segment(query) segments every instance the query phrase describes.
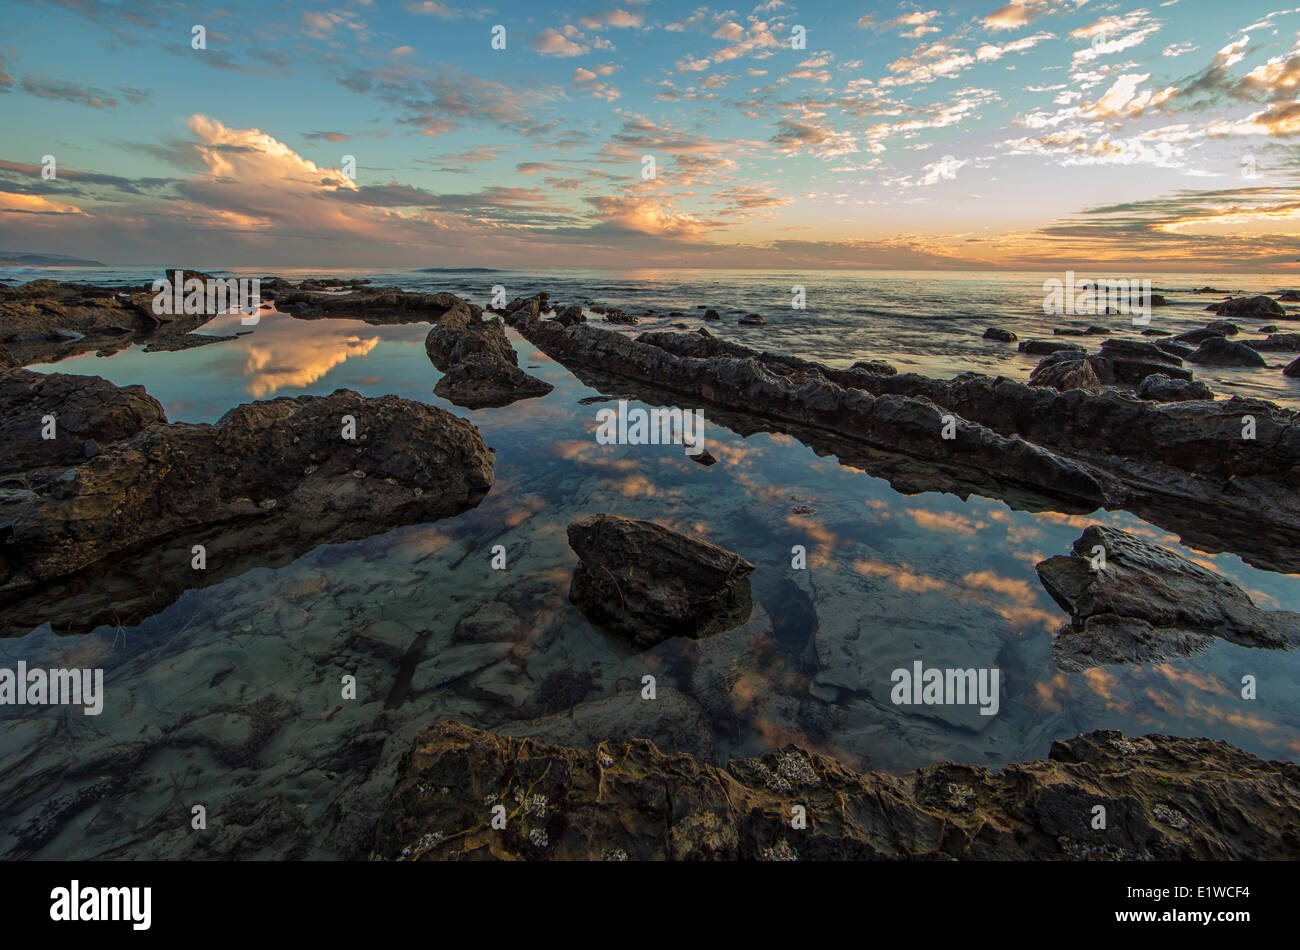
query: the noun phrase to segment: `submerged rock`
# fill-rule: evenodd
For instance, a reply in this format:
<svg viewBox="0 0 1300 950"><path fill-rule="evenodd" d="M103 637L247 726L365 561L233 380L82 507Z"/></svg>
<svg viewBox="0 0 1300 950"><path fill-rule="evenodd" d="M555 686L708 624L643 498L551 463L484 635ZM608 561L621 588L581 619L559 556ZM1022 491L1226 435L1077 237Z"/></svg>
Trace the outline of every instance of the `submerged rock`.
<svg viewBox="0 0 1300 950"><path fill-rule="evenodd" d="M1093 524L1074 542L1072 555L1051 557L1036 566L1041 583L1057 603L1071 614L1071 622L1060 630L1053 647L1057 664L1064 670L1079 670L1104 664L1141 663L1190 655L1206 649L1215 636L1248 647L1290 649L1300 645L1300 614L1258 608L1247 593L1227 579L1192 562L1173 551L1116 528Z"/></svg>
<svg viewBox="0 0 1300 950"><path fill-rule="evenodd" d="M749 577L755 566L729 550L648 521L607 513L584 517L568 525L568 540L580 559L571 583L570 598L595 625L624 637L643 650L671 637L704 638L744 623L752 610Z"/></svg>
<svg viewBox="0 0 1300 950"><path fill-rule="evenodd" d="M826 755L789 745L758 758L733 759L724 769L661 751L647 739L603 741L584 749L499 735L448 720L419 735L400 763L399 777L378 823L371 858L386 860L851 860L855 859L1024 860L1262 860L1292 858L1300 847L1300 768L1293 763L1261 760L1222 741L1155 735L1130 739L1115 731L1099 731L1052 743L1048 758L999 768L943 763L903 774L853 771ZM1093 828L1093 805L1107 806L1114 817L1104 830ZM504 804L510 816L504 830L491 827L495 804ZM806 809L807 829L791 829L791 807Z"/></svg>
<svg viewBox="0 0 1300 950"><path fill-rule="evenodd" d="M766 322L762 316L756 313L751 313L741 317L738 322L741 325L764 325Z"/></svg>
<svg viewBox="0 0 1300 950"><path fill-rule="evenodd" d="M983 339L990 339L1002 342L1017 342L1018 336L1012 332L1001 328L989 327L983 334Z"/></svg>

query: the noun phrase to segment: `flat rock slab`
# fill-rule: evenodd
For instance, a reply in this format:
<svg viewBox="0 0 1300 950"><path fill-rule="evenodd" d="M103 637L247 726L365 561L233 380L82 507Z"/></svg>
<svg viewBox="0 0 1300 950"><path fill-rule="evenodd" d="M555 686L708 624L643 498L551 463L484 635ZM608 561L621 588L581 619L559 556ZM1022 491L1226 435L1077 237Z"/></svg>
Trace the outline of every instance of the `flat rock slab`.
<svg viewBox="0 0 1300 950"><path fill-rule="evenodd" d="M1260 609L1238 585L1164 547L1112 527L1092 525L1074 542L1072 555L1051 557L1036 566L1041 583L1057 603L1071 614L1071 621L1059 632L1054 647L1055 662L1064 670L1078 670L1108 664L1152 662L1202 652L1216 637L1247 647L1290 649L1300 644L1300 614Z"/></svg>
<svg viewBox="0 0 1300 950"><path fill-rule="evenodd" d="M789 745L757 759L734 759L722 770L685 755L664 754L648 739L605 742L590 750L503 736L444 721L419 736L403 759L391 797L380 818L371 857L383 860L822 860L868 859L1205 860L1294 858L1300 846L1300 765L1258 759L1222 741L1161 736L1130 738L1108 730L1053 743L1048 759L1009 765L999 771L947 762L907 773L855 772L827 756ZM792 829L792 806L806 809L807 828ZM1107 828L1091 827L1096 804L1107 808ZM505 828L492 827L495 807L504 806Z"/></svg>
<svg viewBox="0 0 1300 950"><path fill-rule="evenodd" d="M642 650L672 637L702 638L728 630L746 621L753 607L748 576L755 566L736 554L710 542L694 538L649 521L604 513L581 518L568 526L569 544L581 559L573 577L569 597L595 625L627 639Z"/></svg>

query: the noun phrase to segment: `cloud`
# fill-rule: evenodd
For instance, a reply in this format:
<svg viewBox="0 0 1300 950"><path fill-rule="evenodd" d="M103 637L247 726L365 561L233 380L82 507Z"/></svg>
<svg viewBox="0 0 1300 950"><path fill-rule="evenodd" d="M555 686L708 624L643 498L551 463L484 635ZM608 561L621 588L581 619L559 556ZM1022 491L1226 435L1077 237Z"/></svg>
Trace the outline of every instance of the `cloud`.
<svg viewBox="0 0 1300 950"><path fill-rule="evenodd" d="M591 47L583 44L584 36L574 27L570 25L564 27L562 32L552 28L544 29L532 39L531 44L540 54L561 57L572 57L584 54L590 51Z"/></svg>

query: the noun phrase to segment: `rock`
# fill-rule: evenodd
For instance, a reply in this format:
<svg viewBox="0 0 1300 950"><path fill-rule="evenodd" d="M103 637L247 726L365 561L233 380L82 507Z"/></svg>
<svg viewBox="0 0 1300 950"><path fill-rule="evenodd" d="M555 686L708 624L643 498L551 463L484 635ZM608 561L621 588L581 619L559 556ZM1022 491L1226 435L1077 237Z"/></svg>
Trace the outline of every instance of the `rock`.
<svg viewBox="0 0 1300 950"><path fill-rule="evenodd" d="M603 319L608 323L619 325L625 325L634 326L638 324L638 319L635 315L628 314L619 308L613 307L609 307L604 313Z"/></svg>
<svg viewBox="0 0 1300 950"><path fill-rule="evenodd" d="M425 346L430 360L444 375L433 388L435 394L457 405L472 409L504 406L521 399L543 396L552 391L552 386L518 368L516 354L505 333L503 323L497 319L482 319L467 308L454 308L442 316L426 337Z"/></svg>
<svg viewBox="0 0 1300 950"><path fill-rule="evenodd" d="M1285 376L1293 378L1300 378L1300 358L1297 358L1284 368L1283 373Z"/></svg>
<svg viewBox="0 0 1300 950"><path fill-rule="evenodd" d="M1110 360L1110 369L1117 381L1127 383L1139 383L1148 376L1158 373L1174 378L1191 380L1192 372L1181 369L1182 359L1166 351L1165 347L1169 345L1164 341L1154 344L1142 341L1118 339L1107 339L1102 345L1099 356Z"/></svg>
<svg viewBox="0 0 1300 950"><path fill-rule="evenodd" d="M1300 614L1259 609L1247 593L1227 579L1143 538L1109 526L1092 525L1074 542L1072 555L1053 557L1039 563L1036 569L1046 591L1072 617L1053 643L1057 665L1064 670L1079 670L1106 664L1152 662L1202 652L1215 636L1246 647L1290 649L1300 644Z"/></svg>
<svg viewBox="0 0 1300 950"><path fill-rule="evenodd" d="M1048 359L1040 363L1031 374L1029 381L1030 386L1051 386L1062 392L1073 389L1079 389L1091 392L1098 392L1102 387L1093 366L1084 358L1052 361Z"/></svg>
<svg viewBox="0 0 1300 950"><path fill-rule="evenodd" d="M1300 290L1286 290L1277 295L1280 301L1295 302L1300 302Z"/></svg>
<svg viewBox="0 0 1300 950"><path fill-rule="evenodd" d="M599 392L643 392L661 404L706 404L713 420L740 433L782 432L890 483L903 492L944 491L964 496L973 492L1004 500L1013 507L1086 513L1098 507L1121 508L1183 536L1184 542L1212 552L1231 550L1256 567L1300 574L1300 428L1296 413L1255 398L1162 404L1115 392L1058 391L973 372L943 381L911 373L880 375L833 369L814 362L764 353L691 333L642 334L638 339L584 325L564 329L544 321L518 324L528 339ZM1257 441L1242 441L1241 416L1248 413L1257 419ZM1104 384L1105 357L1088 357ZM951 415L954 439L935 438ZM1189 376L1188 371L1158 363L1162 374Z"/></svg>
<svg viewBox="0 0 1300 950"><path fill-rule="evenodd" d="M1227 337L1236 335L1240 332L1240 328L1235 324L1228 321L1213 321L1206 326L1207 330L1213 333Z"/></svg>
<svg viewBox="0 0 1300 950"><path fill-rule="evenodd" d="M398 778L376 826L372 860L805 860L922 859L977 860L1280 860L1294 857L1300 845L1300 770L1294 763L1261 760L1222 741L1155 735L1130 739L1115 731L1099 731L1052 743L1048 759L997 768L942 763L901 775L852 771L828 756L789 744L758 758L733 758L724 769L660 750L647 738L605 740L588 749L494 734L447 720L420 734L400 761ZM789 814L793 800L807 808L808 830L791 831ZM1105 802L1112 812L1106 829L1093 829L1092 803ZM492 828L490 806L501 803L512 816L504 831ZM578 726L575 738L587 744L597 737Z"/></svg>
<svg viewBox="0 0 1300 950"><path fill-rule="evenodd" d="M1205 309L1223 316L1247 318L1274 316L1286 316L1286 310L1270 297L1263 295L1231 298L1222 302L1209 305Z"/></svg>
<svg viewBox="0 0 1300 950"><path fill-rule="evenodd" d="M1083 347L1075 344L1051 341L1028 340L1019 342L1018 351L1032 355L1048 355L1063 350L1078 350L1082 355L1086 352Z"/></svg>
<svg viewBox="0 0 1300 950"><path fill-rule="evenodd" d="M568 326L583 322L587 319L586 318L581 307L577 305L571 305L561 310L554 319L562 325ZM608 313L605 318L608 320Z"/></svg>
<svg viewBox="0 0 1300 950"><path fill-rule="evenodd" d="M720 633L746 621L752 609L749 579L755 566L727 549L647 521L607 513L580 518L568 526L568 541L580 560L571 584L570 598L595 625L627 639L644 650L671 637L698 639Z"/></svg>
<svg viewBox="0 0 1300 950"><path fill-rule="evenodd" d="M1193 400L1213 400L1214 392L1205 383L1185 380L1175 380L1164 374L1155 374L1144 378L1137 391L1139 398L1160 402L1175 402Z"/></svg>
<svg viewBox="0 0 1300 950"><path fill-rule="evenodd" d="M766 320L760 315L755 313L751 313L741 317L738 322L741 325L764 325Z"/></svg>
<svg viewBox="0 0 1300 950"><path fill-rule="evenodd" d="M887 362L874 360L860 360L854 362L850 368L850 372L862 372L875 375L896 375L897 369Z"/></svg>
<svg viewBox="0 0 1300 950"><path fill-rule="evenodd" d="M1086 335L1084 329L1080 328L1053 328L1053 335L1066 336L1070 336L1077 337Z"/></svg>
<svg viewBox="0 0 1300 950"><path fill-rule="evenodd" d="M1155 337L1164 337L1172 335L1170 331L1161 330L1152 328L1141 330L1141 335Z"/></svg>
<svg viewBox="0 0 1300 950"><path fill-rule="evenodd" d="M1295 352L1300 351L1300 333L1287 333L1279 334L1275 333L1261 341L1252 341L1249 346L1258 351L1280 351Z"/></svg>
<svg viewBox="0 0 1300 950"><path fill-rule="evenodd" d="M1275 324L1270 324L1258 328L1257 332L1271 334L1279 332L1279 327Z"/></svg>
<svg viewBox="0 0 1300 950"><path fill-rule="evenodd" d="M523 399L544 396L553 391L553 386L510 364L472 360L452 365L434 387L434 393L456 405L472 409L502 407Z"/></svg>
<svg viewBox="0 0 1300 950"><path fill-rule="evenodd" d="M1205 340L1195 352L1186 358L1190 362L1207 365L1222 366L1265 367L1268 363L1258 352L1245 344L1229 341L1221 337L1212 337Z"/></svg>
<svg viewBox="0 0 1300 950"><path fill-rule="evenodd" d="M648 739L667 752L685 754L706 762L716 760L717 750L712 726L700 705L689 696L668 685L658 685L653 703L643 700L640 687L590 701L557 703L561 708L549 715L531 720L510 723L500 728L500 735L532 738L539 741L593 749L606 742L624 742L636 739Z"/></svg>
<svg viewBox="0 0 1300 950"><path fill-rule="evenodd" d="M703 317L705 320L716 321L721 320L720 314L714 309L705 309Z"/></svg>
<svg viewBox="0 0 1300 950"><path fill-rule="evenodd" d="M75 465L86 458L86 443L108 444L130 438L155 423L166 423L164 408L140 386L118 387L99 377L0 369L0 443L5 449L0 455L0 475L24 472L31 469L59 465ZM53 439L44 439L46 415L53 415Z"/></svg>
<svg viewBox="0 0 1300 950"><path fill-rule="evenodd" d="M35 497L0 505L0 637L24 634L47 620L57 632L86 631L110 620L128 626L159 610L190 586L216 583L260 565L278 566L322 544L362 538L402 525L437 520L476 506L492 485L493 455L472 425L436 407L391 396L368 399L345 389L324 397L282 398L236 406L214 425L150 422L131 432L143 419L128 409L123 419L91 420L101 452L88 459L80 458L90 424L46 444L51 455L22 476ZM63 390L39 393L46 402L0 403L0 429L9 429L40 410L58 407ZM191 546L206 546L207 571L200 574L190 569ZM356 421L356 440L340 438L340 420L349 415ZM5 370L0 387L10 384L9 375L36 376L23 370ZM107 428L109 420L128 431L119 437ZM129 398L157 407L136 391ZM70 465L63 460L70 453L79 457ZM116 404L108 393L106 413Z"/></svg>
<svg viewBox="0 0 1300 950"><path fill-rule="evenodd" d="M1158 340L1155 345L1162 351L1167 354L1182 360L1195 351L1195 347L1167 340Z"/></svg>
<svg viewBox="0 0 1300 950"><path fill-rule="evenodd" d="M983 334L983 339L990 339L1008 343L1018 341L1018 336L1014 333L1004 329L993 327L989 327Z"/></svg>
<svg viewBox="0 0 1300 950"><path fill-rule="evenodd" d="M1179 334L1173 338L1176 341L1183 343L1198 345L1208 339L1225 337L1223 333L1207 328L1203 328Z"/></svg>
<svg viewBox="0 0 1300 950"><path fill-rule="evenodd" d="M178 340L212 320L216 313L186 314L155 314L153 304L156 295L149 284L102 287L95 285L36 280L12 287L0 286L0 340L4 345L0 355L0 366L18 366L39 362L52 362L81 353L141 343L161 344L164 340ZM191 336L190 345L213 344L223 338L212 336ZM208 279L208 275L190 271L187 276Z"/></svg>

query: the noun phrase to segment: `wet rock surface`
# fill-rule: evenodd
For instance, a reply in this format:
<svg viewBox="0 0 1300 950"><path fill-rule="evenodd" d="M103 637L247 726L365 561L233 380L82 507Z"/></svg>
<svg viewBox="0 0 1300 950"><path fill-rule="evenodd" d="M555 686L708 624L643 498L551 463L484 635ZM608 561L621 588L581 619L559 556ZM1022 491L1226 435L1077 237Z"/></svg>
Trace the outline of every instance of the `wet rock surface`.
<svg viewBox="0 0 1300 950"><path fill-rule="evenodd" d="M382 860L780 860L892 859L1189 860L1293 858L1300 847L1300 765L1258 759L1220 741L1153 735L1134 739L1104 730L1053 743L1047 759L1010 765L999 771L945 763L900 775L853 771L831 758L790 745L758 758L736 759L720 769L684 755L663 753L649 740L605 741L590 750L499 735L444 721L419 736L401 761L398 781L377 825L371 857ZM1107 808L1107 828L1092 828L1093 806ZM807 828L791 828L794 805L805 808ZM492 829L493 807L504 806L506 828Z"/></svg>
<svg viewBox="0 0 1300 950"><path fill-rule="evenodd" d="M1093 524L1075 541L1072 555L1048 558L1037 565L1038 577L1049 594L1070 616L1070 621L1058 634L1052 651L1061 669L1076 670L1113 663L1144 663L1193 654L1206 649L1215 637L1248 647L1288 650L1300 645L1300 614L1260 609L1246 592L1225 578L1141 537L1110 527Z"/></svg>
<svg viewBox="0 0 1300 950"><path fill-rule="evenodd" d="M1157 402L1115 392L1063 392L969 372L944 381L909 373L891 375L836 370L805 360L783 360L697 334L644 334L636 340L585 325L566 329L550 321L521 319L514 322L523 335L569 368L595 379L635 380L643 389L688 396L728 411L728 425L742 432L773 427L757 420L777 420L789 432L884 475L900 491L980 492L1026 509L1051 504L1082 513L1098 508L1125 508L1183 535L1185 541L1211 551L1233 550L1251 564L1273 570L1300 571L1300 433L1295 413L1257 399ZM1168 376L1181 372L1168 363L1178 358L1163 354L1164 362L1150 364ZM1255 419L1256 439L1243 439L1243 416ZM953 419L952 439L942 438L946 416Z"/></svg>
<svg viewBox="0 0 1300 950"><path fill-rule="evenodd" d="M434 393L458 405L471 409L504 406L521 399L543 396L552 391L551 385L525 372L517 366L517 355L506 336L502 322L497 318L483 319L480 308L457 298L459 303L440 316L426 338L425 347L430 360L444 375L434 387Z"/></svg>
<svg viewBox="0 0 1300 950"><path fill-rule="evenodd" d="M168 350L217 342L223 337L186 335L210 321L215 314L159 314L154 312L155 293L150 284L104 286L39 279L12 287L0 286L0 366L52 362L90 351L110 353L133 344L147 344L151 350ZM183 278L211 279L201 272L182 270ZM167 278L174 278L177 268L166 271Z"/></svg>
<svg viewBox="0 0 1300 950"><path fill-rule="evenodd" d="M22 471L7 475L0 501L0 603L4 604L2 635L23 634L48 619L59 632L89 630L112 617L119 623L149 615L187 588L234 575L258 564L279 565L323 543L364 537L398 525L447 517L478 504L492 484L493 456L473 426L440 409L391 396L369 399L344 389L326 397L282 398L238 406L213 425L166 423L157 404L135 386L118 392L107 383L57 375L46 377L21 369L0 371L0 431L39 429L42 415L67 409L67 424L55 439L25 443ZM204 545L206 568L198 572L191 567L194 545ZM99 414L77 410L89 391L100 404ZM354 438L343 437L348 424L355 425Z"/></svg>
<svg viewBox="0 0 1300 950"><path fill-rule="evenodd" d="M672 637L704 638L732 628L748 619L752 606L748 576L755 566L734 553L709 542L677 532L653 522L605 513L581 518L568 526L569 543L580 559L571 583L570 598L594 624L644 649Z"/></svg>
<svg viewBox="0 0 1300 950"><path fill-rule="evenodd" d="M1262 294L1249 297L1235 297L1219 303L1209 305L1205 309L1223 316L1255 318L1260 317L1288 318L1288 312L1279 304L1269 297Z"/></svg>

